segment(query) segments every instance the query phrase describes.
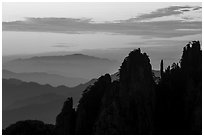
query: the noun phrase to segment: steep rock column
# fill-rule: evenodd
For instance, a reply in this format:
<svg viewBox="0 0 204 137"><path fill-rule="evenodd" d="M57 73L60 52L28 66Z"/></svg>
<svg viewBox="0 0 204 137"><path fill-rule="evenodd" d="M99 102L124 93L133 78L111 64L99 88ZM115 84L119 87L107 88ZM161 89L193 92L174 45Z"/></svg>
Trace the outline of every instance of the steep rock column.
<svg viewBox="0 0 204 137"><path fill-rule="evenodd" d="M119 81L114 81L111 83L111 87L109 91L105 93L102 99L102 104L100 113L98 118L94 125L94 134L105 135L118 135L123 134L121 127L122 123L120 120L121 119L119 113L119 108L121 108L117 105L119 105L118 101L119 85Z"/></svg>
<svg viewBox="0 0 204 137"><path fill-rule="evenodd" d="M124 134L151 134L153 129L153 120L152 115L153 117L154 97L154 83L152 75L152 70L151 66L150 61L146 53L141 53L140 49L138 49L131 52L128 57L126 57L120 69L120 88L119 92L120 106L121 106L120 110L120 114L123 120L122 126L125 126L121 129L123 129Z"/></svg>
<svg viewBox="0 0 204 137"><path fill-rule="evenodd" d="M64 103L61 113L57 116L56 121L56 134L67 135L71 135L75 134L75 121L76 123L75 118L75 111L73 107L73 99L71 98L67 98L67 99Z"/></svg>
<svg viewBox="0 0 204 137"><path fill-rule="evenodd" d="M83 94L81 100L80 98L79 104L77 110L76 130L76 134L83 134L81 135L88 134L93 134L93 129L95 122L96 122L101 111L102 99L105 93L109 91L110 90L111 82L111 78L109 74L107 74L105 75L100 77L94 84L94 85L86 89Z"/></svg>
<svg viewBox="0 0 204 137"><path fill-rule="evenodd" d="M163 71L164 73L163 68L163 60L161 60L160 67L160 75L162 80L163 75Z"/></svg>

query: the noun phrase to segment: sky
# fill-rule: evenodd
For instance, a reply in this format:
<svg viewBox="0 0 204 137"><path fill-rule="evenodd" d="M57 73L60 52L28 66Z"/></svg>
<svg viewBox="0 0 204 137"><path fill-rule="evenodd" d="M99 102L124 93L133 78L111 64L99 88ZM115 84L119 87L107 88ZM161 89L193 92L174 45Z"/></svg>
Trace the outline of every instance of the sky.
<svg viewBox="0 0 204 137"><path fill-rule="evenodd" d="M124 3L126 2L118 3L120 2L114 3L110 2L106 3L96 3L92 2L76 3L63 3L65 2L56 3L52 2L48 3L23 3L17 2L19 3L3 3L2 9L3 11L3 21L8 21L21 20L25 18L26 17L55 17L76 18L91 18L95 21L107 21L122 20L132 18L138 16L138 15L148 13L154 11L158 9L164 8L176 5L183 6L189 5L192 6L196 6L200 7L202 3L192 3L194 2L188 3L184 2L176 3L171 3L163 2L165 3L157 2L143 2L145 3L137 2L130 2Z"/></svg>
<svg viewBox="0 0 204 137"><path fill-rule="evenodd" d="M168 61L177 61L182 52L182 48L191 40L202 40L202 3L166 3L157 2L149 3L141 3L137 2L133 3L87 3L2 3L2 15L3 21L2 26L3 52L3 56L22 54L35 54L42 53L65 52L85 53L103 57L108 57L112 59L121 59L131 50L135 48L141 48L149 54L153 58L154 64L158 64L160 59L164 58Z"/></svg>

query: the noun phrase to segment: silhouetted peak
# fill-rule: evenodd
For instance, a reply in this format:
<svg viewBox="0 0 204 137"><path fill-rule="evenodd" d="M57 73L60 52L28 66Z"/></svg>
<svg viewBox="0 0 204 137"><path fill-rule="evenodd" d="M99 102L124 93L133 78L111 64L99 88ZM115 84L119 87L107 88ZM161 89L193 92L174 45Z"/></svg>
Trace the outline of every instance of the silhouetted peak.
<svg viewBox="0 0 204 137"><path fill-rule="evenodd" d="M98 81L103 82L111 83L109 82L111 82L111 78L110 74L105 74L105 75L100 77L98 80Z"/></svg>
<svg viewBox="0 0 204 137"><path fill-rule="evenodd" d="M72 97L68 97L66 101L64 103L63 107L62 112L68 111L68 110L73 108L73 101Z"/></svg>
<svg viewBox="0 0 204 137"><path fill-rule="evenodd" d="M111 87L111 77L109 74L105 74L99 78L98 79L93 85L88 87L83 93L82 97L79 102L79 104L77 110L77 115L76 128L76 132L79 134L92 134L93 130L92 128L100 113L100 109L102 104L102 99L105 93L108 92Z"/></svg>
<svg viewBox="0 0 204 137"><path fill-rule="evenodd" d="M189 42L184 48L184 51L188 52L192 52L195 51L193 52L197 51L201 51L201 46L199 41L193 41Z"/></svg>
<svg viewBox="0 0 204 137"><path fill-rule="evenodd" d="M111 78L110 74L106 74L100 77L96 80L93 81L95 81L94 84L93 84L88 87L87 88L83 93L83 95L80 101L79 100L79 105L82 104L84 103L82 103L85 98L89 97L89 95L93 93L95 94L99 94L97 93L101 94L105 94L103 93L106 92L101 89L105 88L103 89L107 88L108 88L108 87L111 83ZM99 89L96 91L94 90Z"/></svg>
<svg viewBox="0 0 204 137"><path fill-rule="evenodd" d="M137 49L132 51L124 61L120 69L120 78L119 95L120 105L121 103L120 109L122 117L126 123L125 122L126 127L124 132L128 132L124 134L144 134L144 129L145 130L147 129L149 130L145 134L151 134L152 130L152 117L153 111L152 111L154 95L154 82L152 72L152 70L149 58L146 53L141 53L141 49ZM144 104L150 104L146 106L141 105Z"/></svg>
<svg viewBox="0 0 204 137"><path fill-rule="evenodd" d="M57 134L74 134L75 122L75 110L73 108L73 101L72 96L71 98L67 98L67 99L64 103L61 113L57 116L56 121L56 130Z"/></svg>
<svg viewBox="0 0 204 137"><path fill-rule="evenodd" d="M140 49L136 49L132 51L131 51L128 56L129 57L126 57L122 64L122 66L125 65L131 65L135 64L135 66L143 65L146 64L150 63L150 61L146 53L141 53L141 50ZM131 66L126 66L129 67Z"/></svg>
<svg viewBox="0 0 204 137"><path fill-rule="evenodd" d="M160 67L160 75L162 78L163 74L163 60L161 60Z"/></svg>
<svg viewBox="0 0 204 137"><path fill-rule="evenodd" d="M168 134L202 134L202 55L201 46L199 41L192 41L187 44L183 49L183 53L182 57L180 61L180 67L178 63L173 63L170 68L169 65L163 74L162 79L157 88L157 110L156 108L157 119L159 132L162 132Z"/></svg>
<svg viewBox="0 0 204 137"><path fill-rule="evenodd" d="M180 63L181 61L181 67L186 70L193 69L193 68L197 69L195 68L200 68L202 64L202 55L201 46L199 41L191 41L193 42L189 42L183 49L183 53Z"/></svg>
<svg viewBox="0 0 204 137"><path fill-rule="evenodd" d="M122 64L121 68L120 69L120 82L124 82L126 83L132 81L140 81L145 80L147 82L146 80L151 80L152 74L152 70L149 57L148 57L146 53L141 53L141 51L140 49L136 49L129 53L128 57L126 57Z"/></svg>

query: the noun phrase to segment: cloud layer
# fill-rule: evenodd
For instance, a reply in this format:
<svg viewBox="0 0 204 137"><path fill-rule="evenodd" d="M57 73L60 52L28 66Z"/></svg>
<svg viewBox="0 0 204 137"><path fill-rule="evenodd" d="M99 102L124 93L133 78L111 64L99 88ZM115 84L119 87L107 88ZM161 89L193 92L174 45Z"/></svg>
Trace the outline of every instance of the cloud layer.
<svg viewBox="0 0 204 137"><path fill-rule="evenodd" d="M203 7L193 6L169 6L171 7L163 8L162 8L147 14L143 14L135 18L131 18L130 21L138 21L152 19L156 18L169 16L174 15L178 15L182 14L186 12L198 10L202 8Z"/></svg>
<svg viewBox="0 0 204 137"><path fill-rule="evenodd" d="M73 43L57 43L51 47L56 48L70 48L78 46L77 45Z"/></svg>
<svg viewBox="0 0 204 137"><path fill-rule="evenodd" d="M181 14L184 12L188 12L191 10L200 10L202 7L179 6L173 6L165 8L159 9L150 13L141 15L135 18L130 19L117 22L94 23L91 19L87 19L85 18L81 19L69 18L28 18L24 21L4 22L2 23L2 27L3 31L22 31L41 32L64 33L73 34L94 33L101 32L114 34L129 35L135 35L142 36L146 38L158 37L162 38L166 38L177 37L196 34L202 34L202 21L183 21L179 20L163 21L158 21L140 22L144 20L167 16ZM191 30L189 31L182 31L184 30ZM185 19L188 20L188 18Z"/></svg>

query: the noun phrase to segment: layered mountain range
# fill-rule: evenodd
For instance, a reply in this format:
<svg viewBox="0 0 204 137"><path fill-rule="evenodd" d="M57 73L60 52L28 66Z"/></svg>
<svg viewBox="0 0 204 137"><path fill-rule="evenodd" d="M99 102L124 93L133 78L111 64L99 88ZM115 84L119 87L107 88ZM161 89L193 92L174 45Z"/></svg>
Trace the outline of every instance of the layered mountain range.
<svg viewBox="0 0 204 137"><path fill-rule="evenodd" d="M55 74L51 74L44 72L30 72L24 73L26 72L21 73L17 73L6 70L3 70L2 73L2 78L7 79L13 78L21 80L27 82L34 82L42 84L49 84L56 87L56 86L60 86L62 85L70 87L73 87L86 82L90 80L86 79L73 77L68 77Z"/></svg>
<svg viewBox="0 0 204 137"><path fill-rule="evenodd" d="M160 77L155 83L155 76L153 73L149 58L146 53L142 53L140 49L132 50L124 60L120 67L119 72L114 75L106 74L100 77L91 85L85 88L79 101L77 107L74 107L74 97L68 96L62 107L61 111L56 117L54 125L46 124L40 121L30 120L20 121L9 126L3 130L3 134L45 134L88 135L95 134L99 135L103 134L108 135L112 134L117 135L137 135L160 134L172 135L179 134L185 135L188 134L202 134L202 53L199 41L192 41L183 48L183 52L180 63L174 63L164 70L163 65L163 61L161 61ZM19 84L19 82L15 82L14 83Z"/></svg>
<svg viewBox="0 0 204 137"><path fill-rule="evenodd" d="M41 120L48 123L54 123L54 119L59 112L62 105L67 96L73 97L74 101L74 106L77 106L77 103L81 96L83 89L84 91L87 87L95 82L95 79L89 81L89 82L73 87L60 86L56 87L46 84L47 85L43 85L33 82L25 82L20 80L14 79L3 79L2 82L3 87L2 90L2 107L3 111L2 114L3 118L2 125L4 127L8 126L10 124L20 120L30 119L34 119Z"/></svg>
<svg viewBox="0 0 204 137"><path fill-rule="evenodd" d="M84 82L84 79L90 79L98 77L103 74L107 72L112 73L118 68L119 64L117 61L115 61L107 59L90 56L82 54L70 54L72 55L54 56L38 56L27 58L20 58L9 61L3 63L3 69L17 73L29 73L38 72L38 73L42 72L44 73L60 75L61 77L64 76L62 79L66 79L64 77L69 77L73 84L76 84L77 79L78 81L77 85L81 83L79 82ZM46 74L42 74L44 75L49 76ZM52 76L49 77L53 77L53 75Z"/></svg>

